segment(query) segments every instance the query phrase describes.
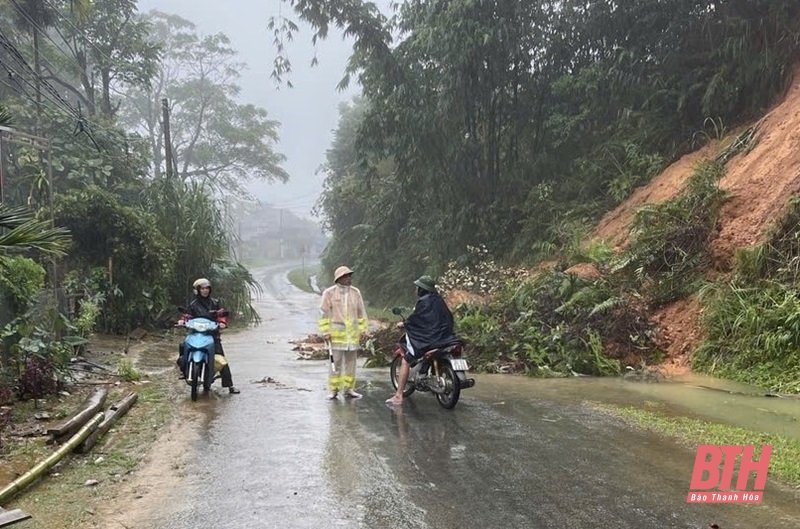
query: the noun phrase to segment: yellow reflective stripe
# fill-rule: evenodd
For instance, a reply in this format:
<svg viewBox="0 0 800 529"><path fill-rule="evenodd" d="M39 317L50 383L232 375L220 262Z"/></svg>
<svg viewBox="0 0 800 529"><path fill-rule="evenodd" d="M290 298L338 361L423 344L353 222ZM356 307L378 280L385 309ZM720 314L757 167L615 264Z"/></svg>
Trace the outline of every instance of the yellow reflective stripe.
<svg viewBox="0 0 800 529"><path fill-rule="evenodd" d="M334 331L330 331L331 337L331 341L334 342L344 343L345 342L347 337L347 333L345 331L337 330L332 330Z"/></svg>
<svg viewBox="0 0 800 529"><path fill-rule="evenodd" d="M342 378L337 375L330 375L328 380L329 384L329 390L334 391L338 391L342 385L342 380L340 379Z"/></svg>
<svg viewBox="0 0 800 529"><path fill-rule="evenodd" d="M355 328L350 320L343 323L333 323L332 325L333 329L327 331L331 336L331 343L335 345L359 345L360 332L366 332Z"/></svg>
<svg viewBox="0 0 800 529"><path fill-rule="evenodd" d="M341 388L345 390L350 389L355 389L355 380L356 380L354 376L346 375L341 376Z"/></svg>
<svg viewBox="0 0 800 529"><path fill-rule="evenodd" d="M330 318L320 318L318 321L319 330L320 332L325 333L330 332L331 326L331 322Z"/></svg>
<svg viewBox="0 0 800 529"><path fill-rule="evenodd" d="M367 332L368 330L367 319L365 318L359 318L358 323L358 325L360 332Z"/></svg>

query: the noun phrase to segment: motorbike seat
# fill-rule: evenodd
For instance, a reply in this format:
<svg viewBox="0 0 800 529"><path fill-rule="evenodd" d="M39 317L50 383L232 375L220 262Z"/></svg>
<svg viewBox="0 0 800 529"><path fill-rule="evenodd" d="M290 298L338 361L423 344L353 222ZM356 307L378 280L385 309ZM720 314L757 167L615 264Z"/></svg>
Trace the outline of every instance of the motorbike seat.
<svg viewBox="0 0 800 529"><path fill-rule="evenodd" d="M446 354L451 353L458 348L463 347L463 341L457 337L453 339L425 352L423 356L424 359L429 360L435 356L438 353Z"/></svg>

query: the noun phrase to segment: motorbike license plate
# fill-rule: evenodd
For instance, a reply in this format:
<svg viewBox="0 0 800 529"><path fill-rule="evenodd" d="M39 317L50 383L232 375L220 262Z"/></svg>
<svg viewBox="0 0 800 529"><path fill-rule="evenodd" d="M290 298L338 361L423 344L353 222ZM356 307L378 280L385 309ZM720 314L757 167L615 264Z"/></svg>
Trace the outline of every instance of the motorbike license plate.
<svg viewBox="0 0 800 529"><path fill-rule="evenodd" d="M452 359L451 364L454 370L457 371L467 371L468 369L468 365L466 360L464 359Z"/></svg>

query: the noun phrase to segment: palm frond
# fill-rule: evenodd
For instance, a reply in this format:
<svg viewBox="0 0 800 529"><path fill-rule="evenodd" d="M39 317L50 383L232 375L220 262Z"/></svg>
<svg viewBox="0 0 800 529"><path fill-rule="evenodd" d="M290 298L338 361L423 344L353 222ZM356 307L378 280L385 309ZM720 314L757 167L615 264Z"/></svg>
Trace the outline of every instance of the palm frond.
<svg viewBox="0 0 800 529"><path fill-rule="evenodd" d="M0 105L0 126L10 126L13 122L13 117L11 113L4 107Z"/></svg>
<svg viewBox="0 0 800 529"><path fill-rule="evenodd" d="M50 221L36 219L33 215L24 208L10 208L0 203L0 229L6 233L0 233L0 253L8 253L32 250L37 250L46 254L56 256L66 255L64 251L70 239L68 231L62 228L52 227Z"/></svg>

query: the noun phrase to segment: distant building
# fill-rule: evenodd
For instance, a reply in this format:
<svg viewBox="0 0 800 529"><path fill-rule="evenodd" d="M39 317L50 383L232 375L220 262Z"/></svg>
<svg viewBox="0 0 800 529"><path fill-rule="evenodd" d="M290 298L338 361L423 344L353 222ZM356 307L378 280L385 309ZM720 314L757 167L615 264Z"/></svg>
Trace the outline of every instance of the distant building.
<svg viewBox="0 0 800 529"><path fill-rule="evenodd" d="M327 244L328 240L318 223L307 219L302 219L290 211L275 208L267 204L254 205L256 206L243 207L232 213L237 217L239 240L237 253L240 260L246 263L302 258L317 259Z"/></svg>

